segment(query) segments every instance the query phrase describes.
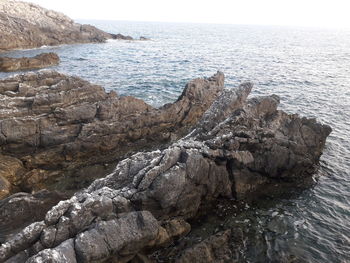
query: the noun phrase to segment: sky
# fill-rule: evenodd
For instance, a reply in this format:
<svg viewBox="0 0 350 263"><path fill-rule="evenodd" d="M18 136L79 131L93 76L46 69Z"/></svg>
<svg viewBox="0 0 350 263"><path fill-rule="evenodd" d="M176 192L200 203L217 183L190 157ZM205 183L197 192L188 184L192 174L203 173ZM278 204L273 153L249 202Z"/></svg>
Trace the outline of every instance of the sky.
<svg viewBox="0 0 350 263"><path fill-rule="evenodd" d="M209 0L102 0L27 0L47 8L62 12L74 19L124 20L131 21L151 21L174 22L213 23L234 24L275 25L287 25L321 27L350 28L350 0Z"/></svg>

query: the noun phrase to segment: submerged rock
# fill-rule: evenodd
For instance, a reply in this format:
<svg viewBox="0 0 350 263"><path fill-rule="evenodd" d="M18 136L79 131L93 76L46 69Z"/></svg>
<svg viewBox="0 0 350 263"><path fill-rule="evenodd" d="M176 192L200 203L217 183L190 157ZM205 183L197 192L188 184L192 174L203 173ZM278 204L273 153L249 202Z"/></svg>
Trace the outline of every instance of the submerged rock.
<svg viewBox="0 0 350 263"><path fill-rule="evenodd" d="M100 177L112 170L104 164L119 159L131 152L167 143L171 140L186 133L197 122L223 89L224 81L224 75L219 73L209 79L196 79L189 82L179 99L174 103L166 105L157 109L134 97L120 97L114 92L106 93L102 87L92 84L77 77L66 76L54 71L43 71L36 73L29 73L13 77L0 81L0 97L3 102L0 106L0 158L7 161L0 165L0 197L4 197L13 190L31 191L45 188L50 184L60 184L61 190L74 189L72 184L64 186L60 179L64 176L71 178L79 175L78 186L82 180Z"/></svg>
<svg viewBox="0 0 350 263"><path fill-rule="evenodd" d="M111 34L112 38L113 39L128 40L134 40L131 36L127 36L120 34Z"/></svg>
<svg viewBox="0 0 350 263"><path fill-rule="evenodd" d="M142 36L138 39L140 40L143 41L147 41L152 39Z"/></svg>
<svg viewBox="0 0 350 263"><path fill-rule="evenodd" d="M85 43L95 43L104 42L108 39L113 39L116 35L107 33L90 25L82 25L74 22L73 20L61 13L46 9L34 4L30 3L12 0L0 0L0 51L15 49L32 48L40 47L46 45L48 46L64 44ZM118 39L125 39L123 35L118 34Z"/></svg>
<svg viewBox="0 0 350 263"><path fill-rule="evenodd" d="M6 57L0 57L0 71L7 72L24 70L35 69L39 69L57 65L59 64L60 60L57 54L53 53L43 53L33 57L12 58Z"/></svg>
<svg viewBox="0 0 350 263"><path fill-rule="evenodd" d="M87 189L60 203L48 211L43 221L32 224L0 247L0 260L4 261L12 257L22 257L22 262L41 262L45 261L64 262L69 258L69 262L85 262L111 260L126 262L167 244L170 240L179 238L189 232L186 221L194 218L203 207L219 198L243 198L248 195L253 195L255 190L264 189L264 185L283 180L291 181L310 176L321 155L327 137L332 129L328 126L319 124L315 120L303 118L277 110L279 99L276 95L245 100L253 87L247 82L236 89L225 89L205 113L194 130L189 135L161 150L137 153L119 163L113 173L92 183ZM177 262L190 262L200 253L204 263L206 259L227 259L220 256L226 249L230 232L220 236L211 238L216 242L207 241L182 254ZM221 75L219 74L207 80L198 80L191 82L177 103L188 96L193 100L198 91L198 83L217 83ZM173 223L176 219L183 223ZM190 87L197 87L190 92Z"/></svg>

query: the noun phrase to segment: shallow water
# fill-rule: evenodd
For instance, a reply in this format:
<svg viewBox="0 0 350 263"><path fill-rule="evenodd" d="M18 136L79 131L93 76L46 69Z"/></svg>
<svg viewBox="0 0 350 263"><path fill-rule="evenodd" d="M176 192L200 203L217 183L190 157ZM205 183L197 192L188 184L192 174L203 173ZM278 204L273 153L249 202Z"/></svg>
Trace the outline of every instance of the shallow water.
<svg viewBox="0 0 350 263"><path fill-rule="evenodd" d="M241 82L249 80L255 83L254 95L266 95L274 93L281 96L281 108L287 111L317 118L322 122L332 126L333 131L327 142L319 170L314 176L315 184L306 190L274 200L264 200L259 204L248 208L236 218L232 214L228 215L220 222L229 227L246 229L249 239L245 248L243 260L247 262L279 262L282 257L288 258L293 262L350 262L350 62L350 31L342 31L283 27L221 25L89 21L108 32L128 34L134 37L144 36L154 39L150 41L112 41L102 44L71 45L30 50L14 51L1 55L22 56L30 56L49 51L59 53L62 63L54 69L67 73L80 76L95 83L100 84L108 90L115 90L121 95L132 95L143 99L155 106L174 101L181 92L186 82L195 77L210 76L219 69L226 74L226 86L235 87ZM218 224L218 217L207 218L206 224ZM1 78L12 74L0 73Z"/></svg>

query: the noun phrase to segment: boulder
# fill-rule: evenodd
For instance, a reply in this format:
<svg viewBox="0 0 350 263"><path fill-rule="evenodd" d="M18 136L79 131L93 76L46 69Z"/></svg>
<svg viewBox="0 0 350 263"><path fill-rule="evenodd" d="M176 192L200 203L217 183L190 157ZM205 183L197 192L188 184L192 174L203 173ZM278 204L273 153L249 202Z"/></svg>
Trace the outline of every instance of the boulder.
<svg viewBox="0 0 350 263"><path fill-rule="evenodd" d="M57 54L53 53L43 53L33 57L12 58L6 57L0 57L0 71L6 72L17 71L35 69L39 69L57 65L59 64L60 60Z"/></svg>
<svg viewBox="0 0 350 263"><path fill-rule="evenodd" d="M27 256L27 262L63 262L61 258L70 258L70 262L84 262L112 260L126 262L143 259L146 253L168 244L169 240L180 238L190 230L186 222L194 219L201 209L219 198L240 199L248 195L254 195L255 190L278 181L296 181L309 178L316 167L331 128L314 120L288 114L277 109L280 100L276 95L246 99L253 85L246 83L235 89L224 89L203 115L195 130L182 139L161 150L140 152L129 157L119 163L113 173L95 181L85 190L77 193L71 198L59 203L46 213L44 220L32 224L2 245L0 249L0 262L14 257ZM203 263L212 260L226 260L227 241L231 234L227 232L197 246L181 255L177 262L191 262L198 254ZM184 92L184 96L189 93L195 95L199 89L195 89L191 92ZM214 77L206 81L214 81Z"/></svg>

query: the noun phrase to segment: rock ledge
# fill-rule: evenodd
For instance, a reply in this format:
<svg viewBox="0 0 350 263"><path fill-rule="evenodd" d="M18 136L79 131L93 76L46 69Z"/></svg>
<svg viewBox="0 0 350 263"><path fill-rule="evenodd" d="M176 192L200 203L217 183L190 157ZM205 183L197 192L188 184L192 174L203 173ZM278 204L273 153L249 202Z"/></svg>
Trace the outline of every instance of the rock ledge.
<svg viewBox="0 0 350 263"><path fill-rule="evenodd" d="M59 64L60 60L57 54L53 53L43 53L33 57L12 58L6 57L0 57L0 71L7 72L26 70L33 69L39 69L57 65Z"/></svg>

